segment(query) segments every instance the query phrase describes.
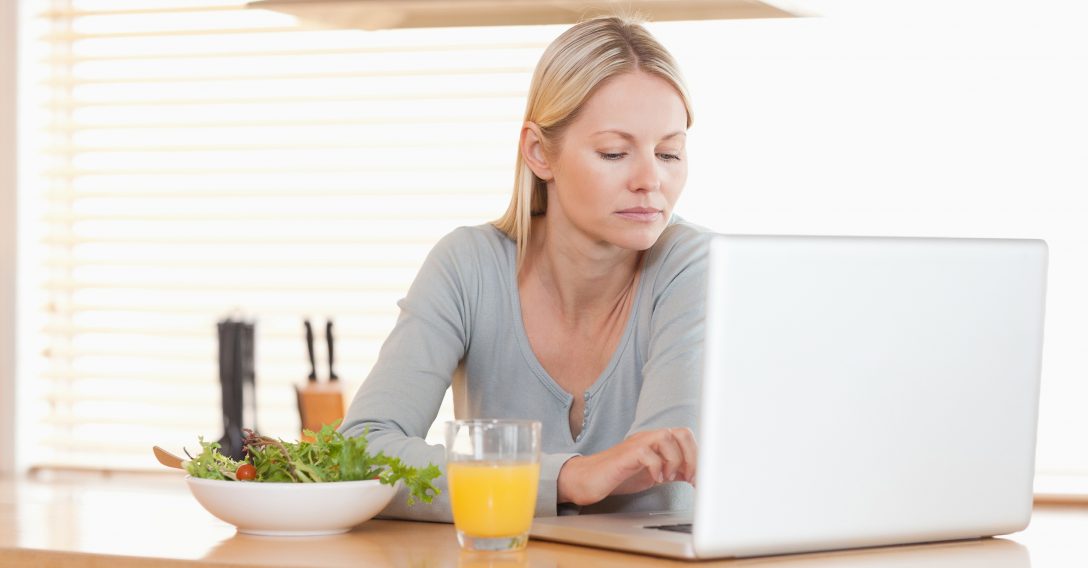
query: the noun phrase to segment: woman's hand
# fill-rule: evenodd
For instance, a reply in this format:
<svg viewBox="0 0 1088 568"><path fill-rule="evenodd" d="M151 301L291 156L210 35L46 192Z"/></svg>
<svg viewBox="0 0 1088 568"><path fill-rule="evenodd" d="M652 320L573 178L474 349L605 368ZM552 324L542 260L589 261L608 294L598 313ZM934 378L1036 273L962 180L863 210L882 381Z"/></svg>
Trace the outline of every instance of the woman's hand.
<svg viewBox="0 0 1088 568"><path fill-rule="evenodd" d="M657 484L673 481L695 482L697 447L693 432L687 428L670 428L637 432L610 449L588 456L577 456L567 461L560 471L557 484L559 502L587 505L597 502L612 494L629 494L646 490Z"/></svg>

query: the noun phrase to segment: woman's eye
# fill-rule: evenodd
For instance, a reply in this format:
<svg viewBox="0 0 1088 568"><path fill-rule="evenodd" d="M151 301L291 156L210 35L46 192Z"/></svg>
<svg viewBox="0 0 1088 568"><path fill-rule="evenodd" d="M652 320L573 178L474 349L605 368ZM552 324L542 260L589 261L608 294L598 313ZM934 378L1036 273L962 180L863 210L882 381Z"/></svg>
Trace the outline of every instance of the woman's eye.
<svg viewBox="0 0 1088 568"><path fill-rule="evenodd" d="M657 156L662 159L668 161L679 161L680 159L679 154L659 153L658 152Z"/></svg>
<svg viewBox="0 0 1088 568"><path fill-rule="evenodd" d="M598 152L601 158L608 160L619 160L627 154L622 152L616 153Z"/></svg>

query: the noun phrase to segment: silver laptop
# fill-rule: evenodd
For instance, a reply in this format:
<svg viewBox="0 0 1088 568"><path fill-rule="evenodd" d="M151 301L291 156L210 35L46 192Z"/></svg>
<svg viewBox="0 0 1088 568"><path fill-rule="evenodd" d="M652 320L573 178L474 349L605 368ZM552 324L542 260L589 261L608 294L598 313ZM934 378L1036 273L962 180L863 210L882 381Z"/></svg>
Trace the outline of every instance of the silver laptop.
<svg viewBox="0 0 1088 568"><path fill-rule="evenodd" d="M698 436L700 448L693 512L592 515L535 519L531 535L536 538L684 558L740 557L982 537L1019 531L1028 525L1031 511L1047 265L1047 244L1036 240L765 236L715 236L710 244L705 364Z"/></svg>

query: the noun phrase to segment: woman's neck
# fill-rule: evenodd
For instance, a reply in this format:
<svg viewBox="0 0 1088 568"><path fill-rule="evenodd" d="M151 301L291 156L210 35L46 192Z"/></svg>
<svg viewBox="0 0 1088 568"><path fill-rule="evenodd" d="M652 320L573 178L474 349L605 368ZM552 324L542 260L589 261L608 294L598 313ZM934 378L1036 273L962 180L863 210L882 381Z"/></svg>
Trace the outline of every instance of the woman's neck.
<svg viewBox="0 0 1088 568"><path fill-rule="evenodd" d="M636 289L642 253L605 244L589 242L584 236L574 231L550 231L546 216L534 219L532 238L518 283L538 287L560 312L564 320L572 324L588 319L592 321L613 314L628 301Z"/></svg>

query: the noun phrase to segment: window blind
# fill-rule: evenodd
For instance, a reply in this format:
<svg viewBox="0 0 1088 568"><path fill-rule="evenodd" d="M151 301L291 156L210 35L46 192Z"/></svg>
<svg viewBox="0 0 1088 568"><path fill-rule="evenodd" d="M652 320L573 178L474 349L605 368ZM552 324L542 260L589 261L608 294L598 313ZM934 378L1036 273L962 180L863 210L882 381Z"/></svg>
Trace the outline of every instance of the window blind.
<svg viewBox="0 0 1088 568"><path fill-rule="evenodd" d="M337 331L337 371L349 400L365 377L397 315L397 305L430 247L453 227L496 219L508 204L519 127L533 64L561 27L501 27L374 31L318 29L281 14L244 8L242 0L41 0L37 5L43 32L35 44L44 80L38 85L48 118L42 125L44 168L32 195L39 204L41 238L36 244L41 352L32 381L34 438L27 463L35 468L157 469L149 447L195 448L198 435L214 441L222 434L215 323L234 312L256 319L257 426L266 434L295 440L299 427L294 389L310 373L301 320L312 317L320 346L326 317L334 319ZM322 349L318 349L318 376L328 376Z"/></svg>

